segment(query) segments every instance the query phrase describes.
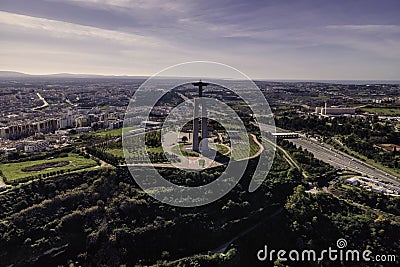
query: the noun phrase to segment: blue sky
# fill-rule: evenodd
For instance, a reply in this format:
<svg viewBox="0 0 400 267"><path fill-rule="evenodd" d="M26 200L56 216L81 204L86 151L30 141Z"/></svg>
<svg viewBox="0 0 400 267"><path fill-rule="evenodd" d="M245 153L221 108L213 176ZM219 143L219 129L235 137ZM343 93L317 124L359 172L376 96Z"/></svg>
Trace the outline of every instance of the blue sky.
<svg viewBox="0 0 400 267"><path fill-rule="evenodd" d="M175 1L149 0L134 1L128 0L1 0L0 5L0 69L18 71L37 74L66 72L77 73L151 75L171 65L194 60L206 60L219 62L233 66L253 78L276 79L353 79L400 80L400 1L341 0L333 1L314 0L304 1L252 1L204 0L200 1L180 0Z"/></svg>

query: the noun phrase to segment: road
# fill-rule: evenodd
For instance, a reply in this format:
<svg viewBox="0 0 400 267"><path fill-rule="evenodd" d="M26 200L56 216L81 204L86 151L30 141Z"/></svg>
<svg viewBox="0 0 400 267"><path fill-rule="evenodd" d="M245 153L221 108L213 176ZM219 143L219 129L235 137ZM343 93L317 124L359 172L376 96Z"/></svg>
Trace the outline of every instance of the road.
<svg viewBox="0 0 400 267"><path fill-rule="evenodd" d="M321 160L331 165L336 168L349 170L360 173L365 176L379 180L389 182L395 185L400 186L400 178L389 174L370 165L362 161L347 154L337 150L325 144L321 143L314 139L303 136L297 139L287 139L298 147L300 146L304 149L306 149L313 154L316 158Z"/></svg>
<svg viewBox="0 0 400 267"><path fill-rule="evenodd" d="M43 102L43 105L36 107L32 109L33 111L37 110L42 109L49 106L48 102L39 94L41 93L37 93L38 98Z"/></svg>
<svg viewBox="0 0 400 267"><path fill-rule="evenodd" d="M300 146L304 149L306 149L314 155L314 157L327 163L336 168L349 170L360 173L365 176L379 180L391 183L396 186L400 186L400 177L397 177L383 171L362 161L343 152L337 150L329 146L314 139L305 137L303 134L299 139L286 139L298 147ZM288 130L283 129L264 124L260 124L260 129L264 131L275 132L288 132Z"/></svg>

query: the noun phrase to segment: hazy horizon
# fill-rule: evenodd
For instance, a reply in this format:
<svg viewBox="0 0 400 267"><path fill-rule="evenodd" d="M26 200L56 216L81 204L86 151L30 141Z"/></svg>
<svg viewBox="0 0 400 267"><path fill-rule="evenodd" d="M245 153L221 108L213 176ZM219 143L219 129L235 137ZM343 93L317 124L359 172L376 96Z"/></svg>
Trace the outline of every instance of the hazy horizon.
<svg viewBox="0 0 400 267"><path fill-rule="evenodd" d="M111 75L84 73L52 73L36 74L5 70L0 70L0 75L0 79L5 78L25 78L31 76L34 78L44 77L51 78L90 78L96 79L97 78L114 78L116 79L121 78L144 79L151 77L150 75L123 75L114 74L116 75ZM299 79L273 79L255 78L254 81L279 82L308 82L323 83L346 84L356 84L360 85L373 84L400 84L400 80L339 80L333 80ZM179 77L177 76L159 76L159 78L173 79L188 78L184 76ZM12 75L12 73L21 74L27 76L1 76L4 73L9 73ZM214 79L216 78L203 77L203 79ZM189 77L191 78L198 79L195 77ZM80 77L73 77L75 76L82 76ZM229 79L227 78L220 78L223 79Z"/></svg>

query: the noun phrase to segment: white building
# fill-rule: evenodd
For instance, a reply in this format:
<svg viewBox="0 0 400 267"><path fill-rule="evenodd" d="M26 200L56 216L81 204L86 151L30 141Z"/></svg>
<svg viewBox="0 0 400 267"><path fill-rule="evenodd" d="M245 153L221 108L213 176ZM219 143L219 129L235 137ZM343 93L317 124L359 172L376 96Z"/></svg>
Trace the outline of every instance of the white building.
<svg viewBox="0 0 400 267"><path fill-rule="evenodd" d="M140 125L142 127L144 127L157 128L162 126L162 122L150 121L146 120L148 121L142 121Z"/></svg>
<svg viewBox="0 0 400 267"><path fill-rule="evenodd" d="M1 148L0 149L0 154L4 154L7 155L17 152L17 149L15 148L11 148L3 147Z"/></svg>
<svg viewBox="0 0 400 267"><path fill-rule="evenodd" d="M315 108L315 112L316 114L329 116L330 115L334 116L347 115L352 115L356 114L356 108L348 107L327 107L327 103L326 102L324 107L317 107Z"/></svg>
<svg viewBox="0 0 400 267"><path fill-rule="evenodd" d="M107 122L109 123L108 125L108 129L118 129L123 127L123 121L121 120L117 120L115 121L111 121Z"/></svg>
<svg viewBox="0 0 400 267"><path fill-rule="evenodd" d="M64 114L59 121L60 127L60 129L63 129L75 127L75 119L71 110L69 110L68 109L67 114Z"/></svg>
<svg viewBox="0 0 400 267"><path fill-rule="evenodd" d="M75 130L77 134L85 132L89 132L93 129L90 127L78 127L73 130Z"/></svg>
<svg viewBox="0 0 400 267"><path fill-rule="evenodd" d="M45 150L49 146L48 142L44 141L27 141L24 146L24 152L39 152Z"/></svg>
<svg viewBox="0 0 400 267"><path fill-rule="evenodd" d="M357 178L353 177L353 178L346 179L345 182L346 184L354 186L358 186L360 183L360 182Z"/></svg>

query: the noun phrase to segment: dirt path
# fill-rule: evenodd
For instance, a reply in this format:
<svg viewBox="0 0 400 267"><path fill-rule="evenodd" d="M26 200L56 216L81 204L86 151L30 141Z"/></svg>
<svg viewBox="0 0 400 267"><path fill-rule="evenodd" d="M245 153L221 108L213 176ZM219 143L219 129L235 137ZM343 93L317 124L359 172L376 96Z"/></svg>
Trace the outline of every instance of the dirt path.
<svg viewBox="0 0 400 267"><path fill-rule="evenodd" d="M258 141L257 137L253 134L251 134L252 137L254 141L259 147L260 148L258 152L254 155L248 158L245 159L250 159L258 157L264 150L264 146Z"/></svg>
<svg viewBox="0 0 400 267"><path fill-rule="evenodd" d="M308 176L295 161L286 150L276 144L275 144L269 140L267 140L269 143L279 149L284 155L285 160L289 163L290 166L298 169L302 174L305 178L308 178Z"/></svg>
<svg viewBox="0 0 400 267"><path fill-rule="evenodd" d="M111 168L115 166L112 166L112 165L97 157L91 154L87 151L86 147L82 147L82 148L87 154L96 159L99 160L100 164L101 165L99 165L94 168L107 167L111 167Z"/></svg>

